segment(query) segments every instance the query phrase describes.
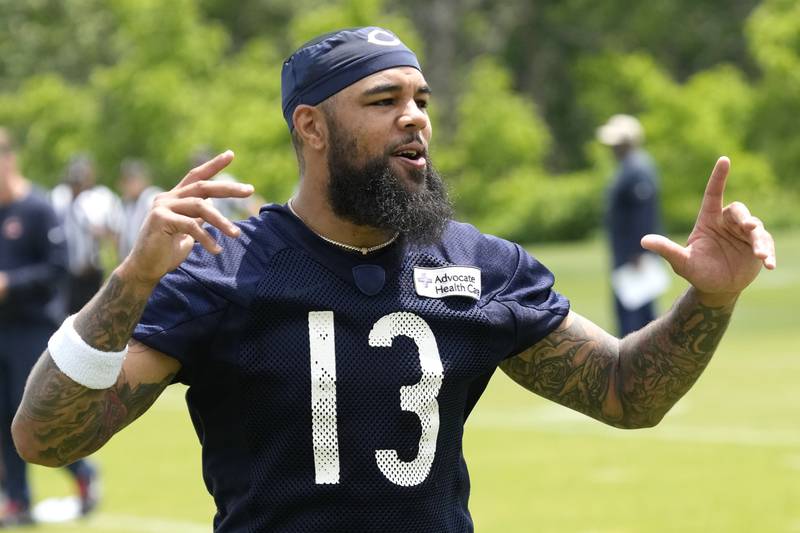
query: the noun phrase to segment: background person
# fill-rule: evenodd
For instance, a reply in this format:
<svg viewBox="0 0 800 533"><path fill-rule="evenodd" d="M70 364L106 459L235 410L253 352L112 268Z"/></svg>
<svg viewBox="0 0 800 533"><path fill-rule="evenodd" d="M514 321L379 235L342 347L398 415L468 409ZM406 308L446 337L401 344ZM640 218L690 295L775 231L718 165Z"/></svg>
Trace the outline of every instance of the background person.
<svg viewBox="0 0 800 533"><path fill-rule="evenodd" d="M640 123L634 116L619 114L613 116L597 130L597 138L603 144L609 146L618 162L618 166L607 192L606 223L611 250L613 270L627 265L632 269L645 268L644 259L648 253L641 245L641 240L645 235L660 233L662 229L659 207L659 184L656 169L652 160L642 147L644 132ZM618 288L613 291L619 335L624 336L643 327L656 318L656 312L654 298L642 304L628 304L621 301Z"/></svg>
<svg viewBox="0 0 800 533"><path fill-rule="evenodd" d="M126 159L121 163L118 183L121 199L121 207L119 220L115 223L118 245L117 249L119 261L125 258L132 249L141 226L156 196L164 190L152 184L152 179L148 165L144 161L137 159Z"/></svg>
<svg viewBox="0 0 800 533"><path fill-rule="evenodd" d="M569 302L553 289L554 276L521 247L452 220L446 190L428 157L432 130L427 111L431 93L414 54L386 29L370 27L337 31L305 44L283 64L283 113L297 149L300 172L299 192L285 206L267 205L258 217L234 225L202 198L249 195L252 187L208 180L233 160L229 151L192 170L153 206L133 250L91 302L57 331L35 369L13 427L16 444L28 459L54 466L99 448L114 434L142 414L173 379L189 383L188 406L203 447L204 479L217 504L215 531L471 531L468 476L461 443L464 423L497 366L527 389L614 426L630 428L654 426L702 374L725 330L739 294L765 266L775 268L773 240L741 203L723 208L722 196L730 162L720 157L711 175L696 226L686 248L654 234L646 237L645 246L664 255L692 285L666 316L620 341L569 309ZM76 410L91 406L81 427L66 427ZM71 401L58 401L41 389L45 382ZM106 405L121 406L108 418Z"/></svg>
<svg viewBox="0 0 800 533"><path fill-rule="evenodd" d="M0 128L0 443L5 474L3 486L6 492L6 502L0 521L0 527L30 524L33 520L31 513L31 498L26 465L15 450L10 431L12 420L21 399L24 386L30 371L46 344L41 338L52 333L64 317L63 284L66 277L67 254L64 231L44 192L33 187L19 172L12 138L5 129ZM84 515L96 506L96 471L86 461L81 460L68 466L76 481Z"/></svg>
<svg viewBox="0 0 800 533"><path fill-rule="evenodd" d="M97 185L94 164L91 158L85 154L76 154L69 162L62 183L55 187L51 193L51 199L56 212L62 219L67 240L68 260L67 312L73 314L83 307L102 285L104 273L101 257L101 248L106 241L111 242L115 239L119 220L120 204L119 199L114 192L104 185Z"/></svg>

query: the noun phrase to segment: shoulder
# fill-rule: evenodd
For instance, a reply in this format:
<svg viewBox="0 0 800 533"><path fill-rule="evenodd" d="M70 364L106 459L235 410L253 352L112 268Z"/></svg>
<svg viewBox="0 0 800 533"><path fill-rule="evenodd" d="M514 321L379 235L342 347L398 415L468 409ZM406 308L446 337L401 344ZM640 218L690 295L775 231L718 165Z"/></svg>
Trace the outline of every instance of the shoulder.
<svg viewBox="0 0 800 533"><path fill-rule="evenodd" d="M514 354L536 343L558 326L569 311L569 300L554 289L555 277L545 266L518 244L495 236L482 233L469 224L453 222L449 224L443 236L439 252L448 263L474 266L480 270L481 306L492 322L513 338L509 354Z"/></svg>
<svg viewBox="0 0 800 533"><path fill-rule="evenodd" d="M51 217L55 215L55 211L49 200L46 192L38 187L38 186L33 185L30 190L24 201L27 210L34 216L42 216Z"/></svg>
<svg viewBox="0 0 800 533"><path fill-rule="evenodd" d="M533 286L539 285L539 279L547 285L552 285L552 274L521 246L518 244L496 236L483 233L470 224L454 221L450 221L447 226L439 244L430 248L432 252L438 255L448 263L453 265L474 266L480 270L483 287L483 293L488 300L506 291L514 280L524 279Z"/></svg>
<svg viewBox="0 0 800 533"><path fill-rule="evenodd" d="M497 256L501 259L509 259L517 256L519 245L493 235L483 233L471 224L455 221L449 221L442 235L441 241L437 248L451 260L461 259L473 262L483 263L487 262L492 263L493 256Z"/></svg>
<svg viewBox="0 0 800 533"><path fill-rule="evenodd" d="M633 179L641 179L654 180L656 176L655 164L649 154L643 150L636 150L625 159L624 166L626 173Z"/></svg>
<svg viewBox="0 0 800 533"><path fill-rule="evenodd" d="M62 183L55 186L50 193L50 200L56 208L66 208L72 199L72 191L66 184Z"/></svg>
<svg viewBox="0 0 800 533"><path fill-rule="evenodd" d="M266 266L275 254L287 246L268 212L263 212L259 215L235 223L242 233L235 238L222 234L219 230L211 226L205 228L220 244L222 251L215 256L197 244L179 268L185 280L192 280L203 285L209 290L226 300L242 305L247 305L266 270Z"/></svg>

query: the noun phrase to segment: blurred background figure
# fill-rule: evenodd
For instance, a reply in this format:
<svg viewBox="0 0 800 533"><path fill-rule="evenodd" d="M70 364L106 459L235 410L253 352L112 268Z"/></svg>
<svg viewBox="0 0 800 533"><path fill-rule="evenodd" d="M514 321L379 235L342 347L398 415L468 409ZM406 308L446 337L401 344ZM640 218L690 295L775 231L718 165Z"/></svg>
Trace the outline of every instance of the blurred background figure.
<svg viewBox="0 0 800 533"><path fill-rule="evenodd" d="M115 224L117 232L117 247L118 261L122 261L131 250L144 220L156 196L163 190L152 184L152 177L148 166L144 161L137 159L126 159L121 163L118 185L121 196L122 209L118 211L119 219Z"/></svg>
<svg viewBox="0 0 800 533"><path fill-rule="evenodd" d="M71 159L66 170L62 183L53 189L51 196L54 208L63 221L67 241L69 273L67 295L67 310L70 315L77 312L96 292L101 286L104 276L101 258L101 248L105 242L113 242L116 238L121 211L119 198L108 187L96 184L94 164L87 154L78 154Z"/></svg>
<svg viewBox="0 0 800 533"><path fill-rule="evenodd" d="M634 273L639 271L646 282L649 273L643 270L664 268L652 262L653 257L641 247L640 240L645 234L661 232L659 208L659 187L656 169L652 160L642 147L644 131L639 121L631 115L616 114L597 130L597 139L611 149L619 164L607 192L606 223L615 273ZM626 298L620 299L621 287L615 283L614 299L620 337L641 328L656 317L654 299L662 289L658 287L636 287L652 294L644 304L634 297L635 304L630 304ZM629 283L624 277L622 283Z"/></svg>
<svg viewBox="0 0 800 533"><path fill-rule="evenodd" d="M67 271L67 252L64 230L45 193L32 185L18 170L14 144L10 134L0 127L0 443L4 475L2 486L7 496L0 519L0 528L32 523L31 498L26 465L18 455L13 445L10 432L12 419L19 404L28 374L46 346L46 339L64 318L63 286ZM82 513L88 513L96 504L96 470L84 460L68 466L78 485Z"/></svg>
<svg viewBox="0 0 800 533"><path fill-rule="evenodd" d="M260 208L265 202L264 198L260 196L256 193L246 198L215 198L211 199L215 207L220 211L222 215L231 220L239 220L258 215ZM202 146L195 149L190 158L190 166L195 167L200 165L213 158L217 154L206 146ZM239 181L236 177L228 172L224 171L215 176L213 180L235 182Z"/></svg>

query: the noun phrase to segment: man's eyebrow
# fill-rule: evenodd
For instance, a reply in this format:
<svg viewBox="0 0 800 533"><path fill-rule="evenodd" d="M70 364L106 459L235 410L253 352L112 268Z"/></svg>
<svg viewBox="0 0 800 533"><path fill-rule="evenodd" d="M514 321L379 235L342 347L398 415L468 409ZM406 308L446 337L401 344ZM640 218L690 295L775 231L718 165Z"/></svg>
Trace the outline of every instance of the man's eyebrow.
<svg viewBox="0 0 800 533"><path fill-rule="evenodd" d="M363 96L370 96L385 93L395 93L404 90L402 85L390 83L379 85L368 89L363 92ZM428 85L424 85L417 89L416 94L423 94L430 95L432 91Z"/></svg>

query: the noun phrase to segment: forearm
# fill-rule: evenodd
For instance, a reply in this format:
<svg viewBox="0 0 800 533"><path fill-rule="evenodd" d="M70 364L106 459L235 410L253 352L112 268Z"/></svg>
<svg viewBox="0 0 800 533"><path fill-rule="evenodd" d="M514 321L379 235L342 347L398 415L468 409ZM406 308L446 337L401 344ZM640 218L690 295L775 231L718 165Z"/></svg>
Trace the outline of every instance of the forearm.
<svg viewBox="0 0 800 533"><path fill-rule="evenodd" d="M93 298L75 317L74 325L77 332L85 342L97 349L105 351L118 351L123 349L128 342L136 325L140 318L154 285L138 281L127 273L124 263L114 271L100 290Z"/></svg>
<svg viewBox="0 0 800 533"><path fill-rule="evenodd" d="M152 393L154 388L158 389L152 400L169 382L129 384L122 372L114 386L100 390L84 387L60 371L46 350L32 371L13 425L14 438L19 450L26 450L25 458L30 461L53 466L67 464L96 450L114 434L144 411L150 404L143 405L139 398ZM86 343L102 351L118 351L123 349L140 317L150 291L140 284L126 280L123 271L115 271L98 293L75 317L74 328Z"/></svg>
<svg viewBox="0 0 800 533"><path fill-rule="evenodd" d="M728 325L736 299L736 295L702 296L692 287L679 299L666 315L620 341L620 353L617 371L624 416L621 426L628 427L648 427L656 424L683 395L691 388L708 364L718 345Z"/></svg>
<svg viewBox="0 0 800 533"><path fill-rule="evenodd" d="M694 289L689 289L666 315L637 332L619 340L572 311L555 331L527 350L502 362L500 366L505 373L528 390L616 427L629 428L654 426L696 381L708 363L726 328L736 299L735 295L700 296Z"/></svg>

